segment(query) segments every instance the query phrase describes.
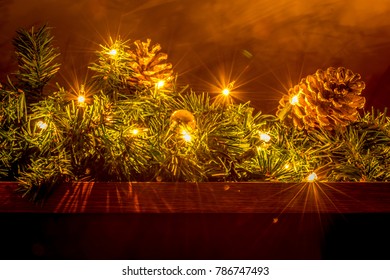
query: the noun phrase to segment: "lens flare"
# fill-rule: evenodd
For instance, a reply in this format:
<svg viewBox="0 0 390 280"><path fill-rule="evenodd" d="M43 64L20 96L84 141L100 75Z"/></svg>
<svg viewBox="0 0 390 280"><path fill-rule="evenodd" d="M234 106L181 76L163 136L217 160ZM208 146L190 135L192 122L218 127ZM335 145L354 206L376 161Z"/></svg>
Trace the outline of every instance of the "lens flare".
<svg viewBox="0 0 390 280"><path fill-rule="evenodd" d="M226 96L228 96L230 94L230 90L228 88L224 88L221 93Z"/></svg>

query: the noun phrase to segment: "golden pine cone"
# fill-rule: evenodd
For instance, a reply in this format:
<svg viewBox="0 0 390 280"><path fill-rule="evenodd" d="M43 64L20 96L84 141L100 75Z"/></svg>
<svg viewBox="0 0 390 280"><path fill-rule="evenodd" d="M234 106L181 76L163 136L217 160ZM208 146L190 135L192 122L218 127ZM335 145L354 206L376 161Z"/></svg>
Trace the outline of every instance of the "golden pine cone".
<svg viewBox="0 0 390 280"><path fill-rule="evenodd" d="M128 81L131 86L142 87L152 87L159 83L160 81L164 81L166 83L172 80L173 78L172 64L166 62L168 55L164 53L160 52L161 47L158 43L150 47L151 40L148 38L146 42L142 42L138 40L134 42L135 47L135 51L130 51L130 57L133 61L130 66L134 72L132 76Z"/></svg>
<svg viewBox="0 0 390 280"><path fill-rule="evenodd" d="M361 79L360 74L355 74L350 70L343 67L336 68L330 67L324 71L319 68L314 75L310 75L302 79L300 83L289 90L287 94L283 96L279 103L277 114L280 119L291 123L300 129L324 128L328 130L332 130L338 127L342 128L348 125L349 123L357 120L358 114L357 109L363 108L365 103L365 98L360 96L361 92L365 88L365 84Z"/></svg>

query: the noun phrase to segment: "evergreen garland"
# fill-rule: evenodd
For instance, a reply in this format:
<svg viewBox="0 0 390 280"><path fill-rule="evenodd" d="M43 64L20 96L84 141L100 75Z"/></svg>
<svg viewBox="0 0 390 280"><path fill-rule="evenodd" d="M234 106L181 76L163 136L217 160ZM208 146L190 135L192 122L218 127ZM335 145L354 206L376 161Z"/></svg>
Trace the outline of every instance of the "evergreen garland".
<svg viewBox="0 0 390 280"><path fill-rule="evenodd" d="M148 54L150 39L146 43L117 40L109 46L101 46L96 62L88 66L95 74L87 84L78 86L79 90L76 96L59 85L55 91L49 93L46 86L59 69L56 59L59 54L52 44L53 38L47 25L37 29L19 30L13 42L20 70L0 86L0 180L18 180L22 192L36 199L46 196L50 190L64 182L83 181L185 181L193 182L212 181L263 181L296 182L306 181L310 173L315 172L321 181L390 181L390 121L385 112L368 111L358 114L355 121L341 126L334 125L334 129L319 126L308 130L297 128L283 121L286 117L287 111L283 113L282 121L277 116L255 113L249 102L242 104L220 102L223 96L213 101L208 93L195 93L187 87L178 88L165 54L157 53L161 47L155 44ZM156 82L161 72L167 80ZM135 56L143 45L142 58ZM143 75L147 76L147 82L140 81Z"/></svg>

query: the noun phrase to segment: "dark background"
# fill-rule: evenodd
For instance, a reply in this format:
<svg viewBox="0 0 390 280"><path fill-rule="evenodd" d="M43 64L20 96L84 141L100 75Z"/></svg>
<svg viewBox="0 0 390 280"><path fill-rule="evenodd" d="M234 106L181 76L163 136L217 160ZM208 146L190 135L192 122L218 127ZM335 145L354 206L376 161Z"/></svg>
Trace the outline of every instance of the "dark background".
<svg viewBox="0 0 390 280"><path fill-rule="evenodd" d="M153 42L160 43L172 62L182 84L188 84L197 91L216 92L221 85L236 80L236 97L242 101L251 100L255 107L267 113L274 112L281 96L290 87L299 82L300 78L313 73L319 68L326 68L330 66L343 66L361 74L367 85L364 94L367 98L366 108L373 106L380 109L390 105L388 97L390 74L390 0L384 0L261 0L257 1L245 0L165 0L148 0L142 1L130 0L29 0L0 0L0 80L4 81L7 74L15 70L11 40L17 28L46 23L54 27L55 43L61 50L62 71L58 78L65 87L91 76L86 67L95 57L95 52L109 37L116 38L120 36L131 40L151 38Z"/></svg>
<svg viewBox="0 0 390 280"><path fill-rule="evenodd" d="M213 213L185 214L28 214L4 214L0 215L1 229L0 237L0 259L174 259L304 259L363 260L390 259L390 229L388 225L390 221L390 214L335 214L301 213L280 215L278 223L273 222L275 215L270 213L257 214L217 214Z"/></svg>

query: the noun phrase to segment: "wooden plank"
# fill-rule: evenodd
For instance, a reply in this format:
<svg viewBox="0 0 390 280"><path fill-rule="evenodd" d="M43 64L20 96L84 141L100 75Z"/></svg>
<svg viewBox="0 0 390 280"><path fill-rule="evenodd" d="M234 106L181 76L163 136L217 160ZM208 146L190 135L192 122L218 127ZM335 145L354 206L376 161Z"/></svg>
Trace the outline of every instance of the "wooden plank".
<svg viewBox="0 0 390 280"><path fill-rule="evenodd" d="M77 183L62 185L41 205L34 204L15 192L18 183L12 182L0 182L0 212L31 213L272 213L276 214L291 213L390 213L390 183L303 183L299 184L283 183L250 182L242 183L143 183L126 182L114 183L101 182L91 183Z"/></svg>

